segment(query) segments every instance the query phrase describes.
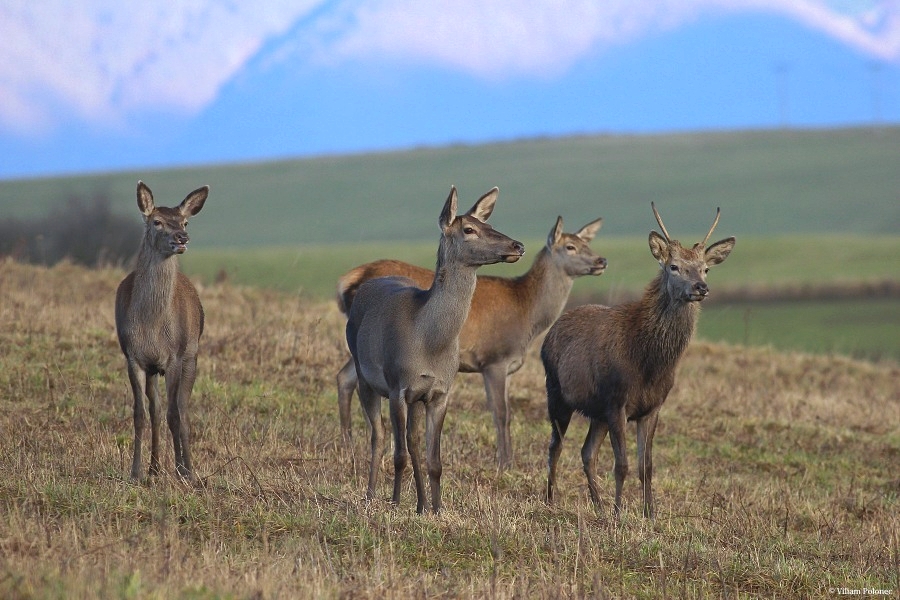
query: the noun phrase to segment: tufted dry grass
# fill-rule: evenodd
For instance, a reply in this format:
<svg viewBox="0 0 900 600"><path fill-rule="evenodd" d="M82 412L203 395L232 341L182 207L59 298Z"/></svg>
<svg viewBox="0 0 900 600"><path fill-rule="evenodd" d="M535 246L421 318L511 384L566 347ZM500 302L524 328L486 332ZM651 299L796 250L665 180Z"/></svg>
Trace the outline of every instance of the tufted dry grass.
<svg viewBox="0 0 900 600"><path fill-rule="evenodd" d="M676 387L663 410L655 446L658 519L642 520L637 479L626 480L626 505L622 521L612 519L611 451L604 447L606 504L595 510L587 496L578 450L587 425L573 421L561 459L558 505L543 503L547 438L540 363L534 355L512 381L516 464L502 475L494 470L493 430L478 376L459 376L445 430L444 513L417 517L411 485L398 508L387 502L390 461L385 461L381 501L364 503L365 427L356 410L353 447L341 447L333 377L345 358L343 320L333 304L310 303L292 295L221 285L200 288L208 322L191 409L195 464L206 485L194 490L173 478L172 451L167 437L164 475L142 486L128 480L132 435L131 406L122 357L114 335L113 296L122 271L90 271L64 264L50 269L0 262L0 596L7 598L117 597L121 598L470 597L828 597L829 590L900 589L900 367L894 362L866 363L840 357L777 353L769 349L695 343L680 367Z"/></svg>

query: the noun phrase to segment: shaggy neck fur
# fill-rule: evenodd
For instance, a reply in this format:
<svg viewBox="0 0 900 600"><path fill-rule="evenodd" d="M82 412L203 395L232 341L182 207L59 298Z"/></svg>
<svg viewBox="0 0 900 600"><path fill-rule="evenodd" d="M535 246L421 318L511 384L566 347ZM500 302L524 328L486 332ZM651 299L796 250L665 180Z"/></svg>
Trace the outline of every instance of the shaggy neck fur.
<svg viewBox="0 0 900 600"><path fill-rule="evenodd" d="M648 286L641 300L626 306L627 315L625 337L628 342L632 358L640 367L647 381L674 368L692 338L699 312L699 303L673 299L667 291L662 272L657 276Z"/></svg>

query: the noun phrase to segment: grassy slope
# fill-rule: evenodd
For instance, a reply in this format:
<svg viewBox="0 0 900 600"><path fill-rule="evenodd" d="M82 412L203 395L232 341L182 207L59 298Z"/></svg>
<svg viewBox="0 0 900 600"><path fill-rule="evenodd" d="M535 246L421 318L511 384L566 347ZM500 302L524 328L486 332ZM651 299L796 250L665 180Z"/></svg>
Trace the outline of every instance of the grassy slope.
<svg viewBox="0 0 900 600"><path fill-rule="evenodd" d="M853 299L810 302L788 301L717 305L706 308L698 328L698 337L702 339L757 346L769 345L782 349L796 349L823 354L836 353L873 360L887 359L900 362L900 302L896 299Z"/></svg>
<svg viewBox="0 0 900 600"><path fill-rule="evenodd" d="M233 282L272 287L317 298L331 298L337 276L355 264L379 257L403 258L423 265L433 265L437 213L451 183L459 184L464 204L496 183L503 191L492 222L501 230L529 243L533 253L560 213L570 231L599 215L607 219L595 245L611 262L605 277L577 282L574 296L614 301L641 288L655 269L646 247L646 232L655 225L647 204L656 199L671 232L686 241L704 233L717 204L724 209L719 235L738 235L739 244L727 267L710 276L714 291L742 286L789 286L843 283L898 277L900 247L897 191L900 187L900 127L879 130L771 131L635 136L605 136L536 140L379 154L20 181L0 181L0 212L4 217L43 214L69 195L107 194L119 210L137 220L133 189L137 178L147 180L162 203L175 202L203 182L213 185L209 206L191 225L194 242L184 261L186 271L212 281L223 269ZM805 324L801 348L900 356L900 345L891 331L877 339L860 327L848 342L822 343L814 337L822 327L818 307L790 319L789 329L764 317L758 332L794 330ZM701 336L742 342L732 321L716 331L701 325ZM531 264L528 257L522 264L484 271L512 275ZM896 302L887 315L890 323L898 323ZM857 304L842 307L849 313L868 310ZM876 339L877 347L859 346L858 340ZM783 336L763 339L781 345Z"/></svg>
<svg viewBox="0 0 900 600"><path fill-rule="evenodd" d="M179 201L189 191L205 183L212 186L210 201L202 217L204 247L242 247L434 239L436 216L451 184L459 186L464 205L492 186L501 186L501 196L494 219L500 229L527 239L544 236L558 213L574 226L603 215L607 235L645 235L651 224L649 201L656 200L671 232L685 238L704 233L716 206L723 207L723 228L736 235L775 235L797 233L895 234L900 224L896 198L900 183L900 127L879 130L775 131L568 138L252 164L206 166L159 171L128 172L41 180L0 181L0 215L15 216L42 214L69 195L107 194L117 207L138 219L134 205L134 186L138 177L146 181L163 203Z"/></svg>
<svg viewBox="0 0 900 600"><path fill-rule="evenodd" d="M900 589L900 484L895 466L900 458L900 371L895 363L876 364L703 343L693 344L680 368L677 385L663 410L655 448L659 517L653 525L639 518L640 493L634 476L626 481L626 511L620 524L611 519L612 476L602 482L607 502L596 512L588 501L578 453L585 422L574 422L561 460L560 503L550 508L542 501L548 431L544 414L541 369L534 355L512 381L516 466L501 476L493 468L493 429L477 376L460 376L445 429L445 511L440 517L414 515L411 486L396 510L383 501L364 504L364 424L355 411L356 442L349 453L340 446L332 375L343 360L342 321L332 303L310 303L295 296L220 285L200 289L209 320L191 409L195 459L207 487L187 490L167 475L148 485L133 485L127 478L132 431L125 371L113 331L112 299L121 271L90 272L64 265L49 270L0 264L0 546L0 597L409 597L415 595L518 597L823 597L830 587ZM166 473L172 470L171 446L166 433ZM612 459L605 443L600 463L608 470ZM380 492L387 497L388 459Z"/></svg>
<svg viewBox="0 0 900 600"><path fill-rule="evenodd" d="M771 344L778 348L822 352L837 352L872 358L888 357L900 361L900 303L896 300L861 300L707 305L698 333L702 339L759 345ZM736 250L722 267L712 270L709 279L714 297L746 288L756 291L801 289L812 285L846 286L866 281L896 280L900 263L893 257L900 256L900 237L806 236L739 239ZM185 271L210 283L223 271L232 282L302 293L306 297L325 301L333 298L338 276L361 262L386 257L397 258L425 266L434 266L434 243L378 244L271 249L229 250L195 247L183 257ZM647 248L646 239L606 237L603 229L591 246L611 262L604 276L580 278L573 287L573 304L588 301L615 302L640 292L658 268ZM498 265L482 269L483 273L513 277L528 268L542 240L526 240L526 258L513 265ZM827 261L823 260L823 247L827 249ZM567 228L574 231L581 223Z"/></svg>
<svg viewBox="0 0 900 600"><path fill-rule="evenodd" d="M738 243L726 266L711 270L709 281L713 290L757 287L782 289L812 284L852 284L857 282L896 279L900 268L900 236L799 235L775 237L738 237ZM196 244L181 259L185 271L210 283L223 271L232 282L293 292L301 291L312 299L332 298L338 277L356 265L380 258L394 258L433 268L438 238L436 231L433 241L416 243L371 243L336 246L320 245L293 247L241 249L206 247L203 240L206 230L198 223L191 226ZM583 278L576 282L575 293L623 295L637 293L654 276L658 266L650 254L646 236L624 238L605 235L605 227L591 244L595 251L609 260L609 266L603 277ZM516 264L484 267L478 273L515 277L528 269L545 238L520 238L526 245L526 256ZM724 217L716 238L732 234ZM584 223L566 224L566 231L574 231Z"/></svg>
<svg viewBox="0 0 900 600"><path fill-rule="evenodd" d="M399 258L429 266L434 262L436 215L450 183L459 184L465 203L497 183L504 190L492 221L500 230L527 241L529 256L520 264L483 270L487 273L514 275L525 269L559 213L570 231L599 215L607 219L594 246L611 261L603 278L578 281L573 297L613 301L638 292L656 269L646 248L646 232L655 225L648 203L656 199L672 234L688 242L703 234L717 204L724 209L719 235L738 235L739 243L726 268L714 270L710 278L714 293L746 286L789 286L895 279L900 271L900 214L896 198L900 185L900 127L879 130L774 131L637 136L604 136L539 140L366 155L23 181L0 181L0 214L6 216L43 214L69 194L108 194L118 209L138 220L134 203L134 183L139 177L151 184L161 202L174 202L203 182L214 188L207 209L190 223L194 242L183 262L186 272L210 282L223 271L232 282L296 291L313 298L331 298L338 275L360 262L382 257ZM856 302L830 306L752 307L755 335L746 332L743 307L733 308L721 318L701 321L700 335L708 339L773 343L779 347L900 357L898 302L877 307Z"/></svg>

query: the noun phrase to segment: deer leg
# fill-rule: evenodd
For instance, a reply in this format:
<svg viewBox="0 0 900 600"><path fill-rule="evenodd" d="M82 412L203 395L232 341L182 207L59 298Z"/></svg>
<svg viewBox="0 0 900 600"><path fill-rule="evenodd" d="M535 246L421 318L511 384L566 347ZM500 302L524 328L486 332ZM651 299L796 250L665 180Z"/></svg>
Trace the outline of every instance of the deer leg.
<svg viewBox="0 0 900 600"><path fill-rule="evenodd" d="M620 515L622 507L621 499L624 482L628 472L628 461L626 451L625 433L627 420L624 410L620 410L610 414L608 420L608 427L609 435L615 459L614 470L616 484L615 501L615 513L617 517Z"/></svg>
<svg viewBox="0 0 900 600"><path fill-rule="evenodd" d="M432 509L434 513L439 513L441 506L441 488L440 481L442 474L441 445L441 437L443 425L449 402L449 395L441 394L431 399L426 408L426 427L425 434L427 450L427 466L431 491Z"/></svg>
<svg viewBox="0 0 900 600"><path fill-rule="evenodd" d="M591 419L589 429L582 447L581 454L583 464L583 468L586 476L591 499L595 505L599 505L600 497L596 480L596 452L599 445L606 436L608 429L606 422L595 419Z"/></svg>
<svg viewBox="0 0 900 600"><path fill-rule="evenodd" d="M127 363L127 368L129 380L132 389L133 397L134 446L131 473L131 478L139 481L143 478L141 452L142 454L142 437L145 421L145 415L143 403L143 397L146 381L146 374L136 363L129 359Z"/></svg>
<svg viewBox="0 0 900 600"><path fill-rule="evenodd" d="M507 385L507 375L508 369L506 364L496 365L488 366L482 373L486 392L488 406L492 410L495 427L497 432L497 463L500 470L506 470L512 463L512 453L510 427L511 418L510 416Z"/></svg>
<svg viewBox="0 0 900 600"><path fill-rule="evenodd" d="M556 399L556 393L551 391L548 385L548 400L549 418L551 425L551 437L549 445L548 460L547 500L551 505L554 500L553 494L556 483L557 465L562 449L562 443L570 422L573 411L562 403L561 399Z"/></svg>
<svg viewBox="0 0 900 600"><path fill-rule="evenodd" d="M167 421L172 435L175 454L176 470L179 476L189 483L196 483L196 477L193 472L189 441L190 429L188 410L188 405L196 374L196 357L185 357L171 369L166 372L166 384L168 399Z"/></svg>
<svg viewBox="0 0 900 600"><path fill-rule="evenodd" d="M369 501L374 499L384 441L384 428L381 415L381 397L364 380L359 379L359 396L362 407L371 432L370 441L370 453L369 474L366 497Z"/></svg>
<svg viewBox="0 0 900 600"><path fill-rule="evenodd" d="M350 443L351 438L351 409L352 395L358 384L358 379L354 360L351 358L339 371L336 377L337 384L340 425L342 435L345 445Z"/></svg>
<svg viewBox="0 0 900 600"><path fill-rule="evenodd" d="M398 396L392 396L389 401L390 415L394 444L394 455L393 459L394 469L394 479L392 499L393 504L399 504L403 477L409 458L409 453L407 445L407 431L409 406L407 406L403 392Z"/></svg>
<svg viewBox="0 0 900 600"><path fill-rule="evenodd" d="M425 409L424 402L418 401L408 405L406 437L407 447L412 464L417 500L417 514L423 514L426 508L426 498L423 473L422 474L420 450L421 446L423 413Z"/></svg>
<svg viewBox="0 0 900 600"><path fill-rule="evenodd" d="M184 470L182 476L191 483L197 483L197 478L194 472L190 444L191 429L190 424L190 401L197 374L197 355L184 358L178 396L178 405L180 417L180 432L182 440L182 459Z"/></svg>
<svg viewBox="0 0 900 600"><path fill-rule="evenodd" d="M160 472L160 456L161 452L160 445L161 429L160 424L161 410L162 406L159 397L158 374L153 374L146 377L146 383L145 388L150 416L151 430L151 448L149 472L149 476L157 476Z"/></svg>
<svg viewBox="0 0 900 600"><path fill-rule="evenodd" d="M655 517L652 493L652 476L653 472L652 451L652 445L658 419L658 409L637 421L637 448L638 470L639 477L642 484L643 500L643 514L646 519Z"/></svg>

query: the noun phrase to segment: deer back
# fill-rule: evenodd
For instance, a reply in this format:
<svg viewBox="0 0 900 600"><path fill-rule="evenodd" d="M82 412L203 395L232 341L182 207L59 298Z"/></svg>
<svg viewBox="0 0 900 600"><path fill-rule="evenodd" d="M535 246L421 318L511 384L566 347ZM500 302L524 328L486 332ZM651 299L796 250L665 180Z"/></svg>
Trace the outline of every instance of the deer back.
<svg viewBox="0 0 900 600"><path fill-rule="evenodd" d="M348 344L358 360L360 375L376 389L382 392L409 386L402 381L404 372L431 372L436 370L444 375L440 379L449 380L455 372L454 357L459 353L453 339L447 340L443 347L427 347L416 325L416 318L429 298L425 291L416 286L416 281L400 277L383 277L366 281L359 287L348 318L347 329Z"/></svg>
<svg viewBox="0 0 900 600"><path fill-rule="evenodd" d="M361 285L367 281L382 277L404 277L412 280L417 288L428 289L434 277L434 271L402 261L387 259L383 259L357 266L340 277L338 281L337 298L338 307L345 315L349 314L355 296Z"/></svg>

